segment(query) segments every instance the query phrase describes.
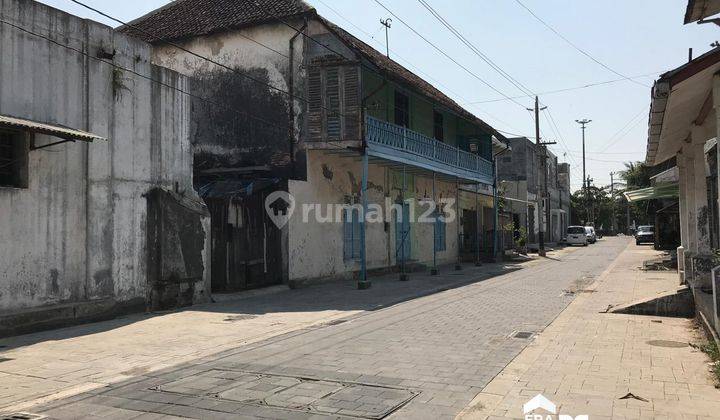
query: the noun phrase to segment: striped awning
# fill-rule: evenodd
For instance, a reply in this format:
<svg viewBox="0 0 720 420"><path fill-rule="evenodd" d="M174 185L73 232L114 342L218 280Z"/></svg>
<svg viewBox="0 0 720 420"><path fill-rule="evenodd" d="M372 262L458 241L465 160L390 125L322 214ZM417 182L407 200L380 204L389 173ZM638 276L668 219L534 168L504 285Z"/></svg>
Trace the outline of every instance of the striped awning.
<svg viewBox="0 0 720 420"><path fill-rule="evenodd" d="M624 194L629 202L645 201L647 200L665 198L675 198L679 197L679 183L667 183L646 188L625 192Z"/></svg>
<svg viewBox="0 0 720 420"><path fill-rule="evenodd" d="M62 126L61 125L45 123L24 119L2 115L0 115L0 128L19 130L48 135L71 141L72 140L78 140L90 142L94 140L106 140L105 138L91 133Z"/></svg>

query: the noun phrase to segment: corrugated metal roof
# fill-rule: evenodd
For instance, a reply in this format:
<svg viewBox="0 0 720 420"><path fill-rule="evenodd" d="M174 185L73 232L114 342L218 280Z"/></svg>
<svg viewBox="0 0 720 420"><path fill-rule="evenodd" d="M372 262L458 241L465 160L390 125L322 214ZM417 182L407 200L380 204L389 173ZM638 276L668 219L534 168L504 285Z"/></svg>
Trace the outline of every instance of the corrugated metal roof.
<svg viewBox="0 0 720 420"><path fill-rule="evenodd" d="M668 183L636 190L623 193L629 202L645 201L647 200L663 198L674 198L679 197L679 183Z"/></svg>
<svg viewBox="0 0 720 420"><path fill-rule="evenodd" d="M276 178L262 178L258 179L226 179L210 181L198 187L198 192L201 198L214 198L235 199L249 196L256 192L278 184L280 180Z"/></svg>
<svg viewBox="0 0 720 420"><path fill-rule="evenodd" d="M107 140L106 138L87 132L70 128L55 124L44 123L35 121L2 115L0 115L0 128L6 128L26 131L48 135L68 140L80 140L90 142L94 140Z"/></svg>

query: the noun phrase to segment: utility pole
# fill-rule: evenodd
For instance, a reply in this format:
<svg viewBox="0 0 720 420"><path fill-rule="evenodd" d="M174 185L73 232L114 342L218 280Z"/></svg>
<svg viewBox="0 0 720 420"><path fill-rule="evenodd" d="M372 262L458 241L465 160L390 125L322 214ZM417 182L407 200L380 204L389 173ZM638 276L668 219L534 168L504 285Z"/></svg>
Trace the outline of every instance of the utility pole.
<svg viewBox="0 0 720 420"><path fill-rule="evenodd" d="M582 165L583 169L583 186L585 202L585 218L586 224L589 220L589 186L587 183L586 170L585 136L586 126L593 120L584 119L582 120L576 120L577 123L581 125L582 133L582 157L583 161Z"/></svg>
<svg viewBox="0 0 720 420"><path fill-rule="evenodd" d="M391 28L392 20L391 18L388 18L384 20L381 19L380 22L385 28L386 42L386 55L388 58L390 57L389 52L389 29Z"/></svg>
<svg viewBox="0 0 720 420"><path fill-rule="evenodd" d="M535 109L527 109L530 111L534 111L535 117L535 124L536 144L540 158L540 166L543 176L543 180L538 182L541 186L539 189L541 191L538 206L539 236L538 234L539 244L539 255L544 257L546 255L545 244L545 226L547 219L545 215L545 200L547 192L547 169L546 171L547 160L546 145L555 144L555 142L544 143L541 141L540 130L540 122L539 115L540 111L545 110L547 107L540 108L538 96L535 96Z"/></svg>
<svg viewBox="0 0 720 420"><path fill-rule="evenodd" d="M610 188L612 204L611 209L612 214L611 217L611 233L615 234L616 228L616 218L615 205L616 203L614 195L614 172L610 172L611 181L611 185Z"/></svg>

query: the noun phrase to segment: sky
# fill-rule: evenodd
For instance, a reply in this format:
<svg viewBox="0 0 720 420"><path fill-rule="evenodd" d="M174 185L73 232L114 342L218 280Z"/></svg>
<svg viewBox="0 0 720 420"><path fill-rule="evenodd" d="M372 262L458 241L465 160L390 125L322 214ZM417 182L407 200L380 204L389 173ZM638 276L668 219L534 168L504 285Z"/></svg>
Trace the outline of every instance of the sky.
<svg viewBox="0 0 720 420"><path fill-rule="evenodd" d="M549 147L563 161L570 162L572 190L582 187L582 135L577 119L590 119L586 132L586 171L596 185L609 185L611 172L623 171L625 161L644 161L651 87L657 75L686 63L690 47L696 57L712 48L710 44L720 38L714 25L682 24L686 4L685 0L444 0L424 0L470 42L479 55L462 43L417 0L307 0L322 15L381 51L385 51L385 33L380 21L389 17L393 20L389 35L391 57L436 86L466 108L508 136L523 135L535 139L534 116L525 108L532 108L534 99L526 95L538 93L542 105L547 106L540 119L542 140L559 143ZM87 4L123 21L131 20L165 4L168 0L83 0ZM48 5L113 26L117 24L68 0L42 0ZM418 33L461 65L455 63L427 43ZM545 22L552 30L536 19L523 5ZM564 90L599 83L603 84L579 89ZM396 17L380 6L377 1L385 5ZM494 63L494 69L480 54Z"/></svg>

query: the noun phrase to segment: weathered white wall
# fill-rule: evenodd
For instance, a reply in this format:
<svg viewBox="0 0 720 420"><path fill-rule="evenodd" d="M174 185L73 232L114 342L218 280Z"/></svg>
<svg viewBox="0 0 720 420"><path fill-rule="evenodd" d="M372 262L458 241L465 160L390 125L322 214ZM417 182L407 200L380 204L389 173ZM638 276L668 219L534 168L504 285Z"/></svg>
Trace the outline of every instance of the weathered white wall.
<svg viewBox="0 0 720 420"><path fill-rule="evenodd" d="M308 181L289 181L289 191L297 201L297 208L288 226L289 246L289 279L294 280L333 277L349 277L360 268L359 261L345 261L343 250L343 223L317 223L313 212L305 223L303 219L303 204L322 204L323 215L327 215L326 205L350 203L353 196L358 204L362 174L360 156L341 156L318 150L308 150ZM396 264L395 220L390 218L388 226L378 223L367 223L367 269L388 267ZM391 172L386 167L372 164L369 167L368 192L369 204L379 204L384 210L387 197L394 203L400 192L391 179ZM431 265L433 259L433 243L434 225L425 223L411 223L411 259ZM412 205L415 209L415 214L418 218L426 207L417 203L420 198L432 198L432 177L408 177L408 187L404 197L412 200ZM457 221L446 226L447 249L437 254L438 264L455 262L457 255ZM436 199L455 197L455 184L436 180Z"/></svg>
<svg viewBox="0 0 720 420"><path fill-rule="evenodd" d="M112 66L0 23L0 113L86 130L109 139L105 141L69 143L29 152L29 187L25 189L0 188L0 241L4 255L0 263L0 312L57 303L109 298L125 302L145 299L147 295L146 199L142 195L155 186L178 189L192 196L192 154L187 131L189 114L187 97L129 72L116 70ZM151 66L149 45L115 33L112 28L73 16L33 1L5 0L0 9L2 19L97 57L99 49L116 52L113 63L179 88L186 88L186 80L174 73ZM34 140L39 145L54 142L56 138L39 135Z"/></svg>
<svg viewBox="0 0 720 420"><path fill-rule="evenodd" d="M267 71L268 83L274 90L257 82L258 91L265 90L272 93L290 92L290 41L296 34L295 30L282 23L275 23L256 26L194 38L176 43L198 55L212 60L224 66L219 66L205 59L165 44L158 44L153 48L152 57L153 63L172 69L186 76L194 76L212 71L229 71L227 67L246 73L251 70L262 69ZM292 100L294 111L295 134L299 136L301 121L300 116L304 106L304 79L303 58L305 41L303 35L298 35L293 42L293 85L292 90L296 98ZM197 151L205 151L213 153L221 153L230 151L235 147L241 147L242 143L236 142L235 146L229 145L223 147L215 145L207 149L207 145L197 144ZM287 22L294 27L301 28L303 23L300 19ZM285 142L288 136L278 133L278 142ZM251 104L247 104L247 113L254 114ZM291 96L283 94L289 102Z"/></svg>

